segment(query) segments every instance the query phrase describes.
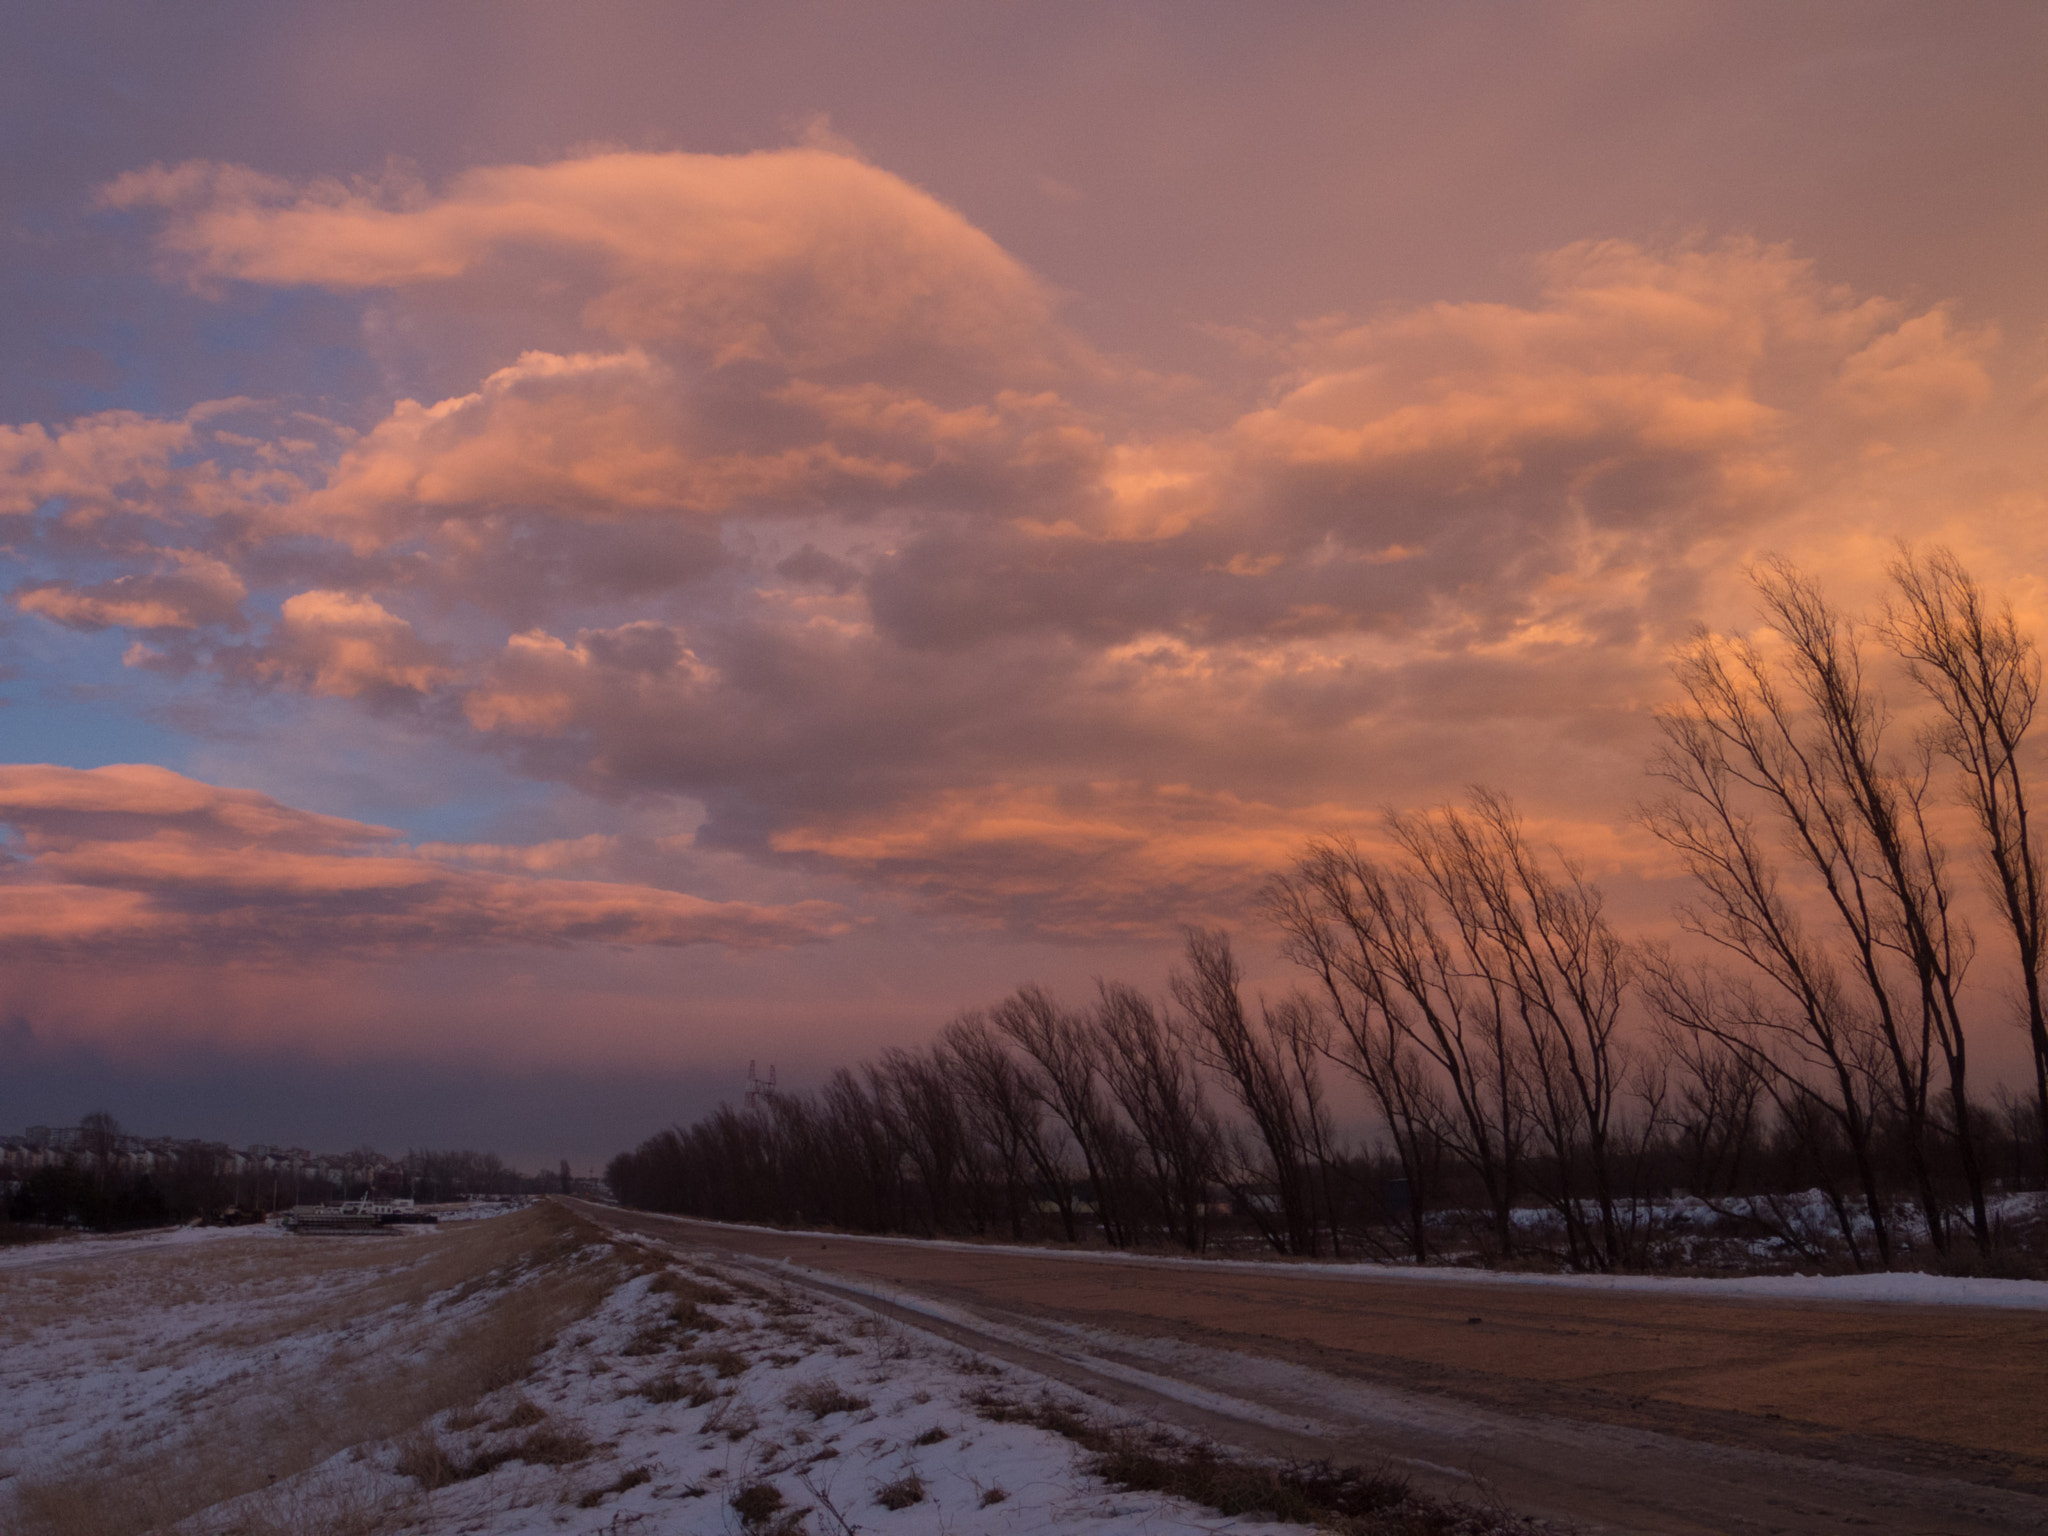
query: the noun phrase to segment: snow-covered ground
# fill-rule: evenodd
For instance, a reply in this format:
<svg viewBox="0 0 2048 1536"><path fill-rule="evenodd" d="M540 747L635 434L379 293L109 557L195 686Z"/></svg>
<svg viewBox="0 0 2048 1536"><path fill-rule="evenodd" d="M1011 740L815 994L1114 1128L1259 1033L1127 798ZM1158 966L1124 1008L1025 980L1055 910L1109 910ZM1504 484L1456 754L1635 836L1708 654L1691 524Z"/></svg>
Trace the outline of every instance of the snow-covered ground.
<svg viewBox="0 0 2048 1536"><path fill-rule="evenodd" d="M1162 1495L1121 1492L1084 1472L1074 1442L1027 1422L991 1422L977 1405L1040 1402L1048 1385L858 1309L650 1243L621 1253L585 1229L545 1260L459 1248L490 1236L482 1223L465 1234L427 1229L388 1238L291 1238L257 1227L44 1246L0 1281L0 1529L118 1531L198 1509L178 1530L246 1533L675 1532L955 1533L1228 1531L1274 1535L1295 1527L1225 1517ZM410 1426L393 1405L434 1379L450 1338L484 1339L499 1309L517 1311L523 1294L595 1278L604 1285L525 1377L441 1406ZM244 1472L276 1462L282 1474L228 1478L215 1461ZM180 1468L192 1490L174 1511Z"/></svg>

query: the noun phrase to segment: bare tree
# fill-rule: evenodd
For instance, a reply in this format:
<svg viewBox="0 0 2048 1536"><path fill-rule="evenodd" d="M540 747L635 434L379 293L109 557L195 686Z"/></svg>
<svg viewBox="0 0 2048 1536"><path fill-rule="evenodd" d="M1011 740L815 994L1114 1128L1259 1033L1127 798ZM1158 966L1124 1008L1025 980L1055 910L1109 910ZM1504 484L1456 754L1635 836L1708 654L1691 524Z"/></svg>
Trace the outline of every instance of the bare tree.
<svg viewBox="0 0 2048 1536"><path fill-rule="evenodd" d="M1989 1242L1982 1185L1969 1132L1965 1032L1960 994L1975 946L1956 910L1943 849L1929 828L1926 814L1931 765L1925 746L1910 764L1895 763L1883 747L1888 715L1884 702L1863 680L1855 626L1831 607L1813 582L1783 562L1770 562L1752 575L1767 617L1788 644L1785 671L1806 702L1805 729L1777 689L1765 718L1775 750L1769 759L1778 807L1809 867L1821 876L1851 946L1864 997L1891 1068L1890 1107L1898 1118L1930 1238L1938 1249L1947 1247L1946 1220L1929 1161L1930 1095L1937 1051L1946 1068L1952 1097L1962 1104L1956 1134L1979 1243ZM1746 668L1754 679L1763 662Z"/></svg>
<svg viewBox="0 0 2048 1536"><path fill-rule="evenodd" d="M1095 1198L1097 1217L1106 1241L1119 1248L1128 1244L1128 1234L1119 1198L1133 1150L1098 1086L1099 1064L1095 1037L1085 1018L1061 1007L1035 983L1021 988L992 1011L992 1023L1022 1048L1040 1070L1036 1082L1046 1107L1064 1124L1082 1158Z"/></svg>
<svg viewBox="0 0 2048 1536"><path fill-rule="evenodd" d="M1676 792L1645 815L1646 825L1681 852L1708 899L1688 912L1692 927L1749 963L1795 1005L1788 1022L1822 1055L1837 1081L1842 1127L1867 1163L1872 1139L1848 1086L1866 1034L1882 1048L1886 1108L1895 1116L1932 1242L1946 1246L1946 1223L1929 1159L1929 1095L1938 1051L1960 1112L1956 1129L1978 1240L1988 1241L1981 1180L1970 1139L1961 990L1974 948L1955 907L1943 850L1927 823L1929 759L1900 766L1884 750L1887 710L1863 679L1854 626L1832 609L1812 581L1777 561L1752 573L1764 610L1783 643L1780 663L1752 642L1697 634L1675 666L1687 706L1663 716L1666 748L1654 768ZM1779 829L1779 844L1814 883L1834 939L1815 939L1780 890L1780 874L1764 850L1749 804L1761 806ZM1889 1255L1872 1169L1863 1176L1882 1255Z"/></svg>
<svg viewBox="0 0 2048 1536"><path fill-rule="evenodd" d="M881 1231L900 1226L900 1149L889 1120L852 1071L841 1067L829 1078L819 1097L824 1124L823 1143L831 1149L830 1186L835 1190L834 1203L848 1224Z"/></svg>
<svg viewBox="0 0 2048 1536"><path fill-rule="evenodd" d="M1854 1264L1865 1267L1855 1222L1828 1156L1832 1131L1851 1154L1881 1268L1890 1261L1890 1225L1878 1185L1873 1140L1883 1060L1874 1033L1838 1003L1831 975L1803 947L1788 910L1762 903L1753 915L1772 932L1745 940L1757 946L1756 970L1774 964L1783 974L1770 976L1775 989L1796 999L1795 1005L1765 1000L1747 980L1732 980L1710 963L1681 964L1662 946L1645 949L1644 990L1660 1038L1692 1074L1699 1089L1719 1096L1724 1118L1732 1114L1751 1090L1770 1098L1780 1127L1807 1149L1816 1177ZM1696 931L1712 933L1715 920L1733 933L1734 918L1709 908L1687 918ZM1726 1118L1721 1142L1739 1156L1741 1125ZM1733 1193L1737 1177L1731 1168L1727 1188ZM1781 1236L1794 1235L1781 1221Z"/></svg>
<svg viewBox="0 0 2048 1536"><path fill-rule="evenodd" d="M1463 931L1434 907L1430 888L1413 869L1395 870L1366 856L1348 836L1311 842L1288 873L1267 888L1265 906L1283 931L1285 954L1317 976L1348 1049L1336 1058L1362 1080L1380 1110L1408 1186L1410 1245L1418 1261L1427 1256L1427 1213L1437 1144L1443 1144L1479 1178L1493 1213L1496 1240L1505 1254L1513 1248L1512 1206L1517 1192L1521 1114L1505 996L1462 949Z"/></svg>
<svg viewBox="0 0 2048 1536"><path fill-rule="evenodd" d="M1320 1201L1323 1225L1328 1232L1333 1257L1342 1257L1339 1210L1332 1182L1340 1158L1333 1123L1321 1082L1321 1062L1331 1056L1331 1025L1310 997L1296 991L1265 1011L1269 1032L1285 1049L1284 1059L1290 1068L1303 1110L1304 1150L1315 1173L1310 1192Z"/></svg>
<svg viewBox="0 0 2048 1536"><path fill-rule="evenodd" d="M1394 815L1388 824L1456 925L1462 949L1489 995L1504 1004L1518 1024L1530 1111L1557 1169L1553 1202L1563 1219L1574 1256L1611 1266L1622 1260L1623 1228L1617 1209L1612 1150L1628 1067L1617 1032L1634 969L1633 953L1606 921L1601 892L1576 863L1554 850L1546 861L1529 844L1511 802L1493 791L1476 789L1468 813L1447 807L1433 816ZM1599 1215L1599 1242L1593 1242L1580 1202L1587 1182Z"/></svg>
<svg viewBox="0 0 2048 1536"><path fill-rule="evenodd" d="M1671 1118L1683 1164L1686 1189L1707 1199L1739 1189L1744 1182L1745 1160L1754 1147L1763 1112L1767 1078L1748 1045L1738 1048L1721 1033L1730 1013L1711 1001L1716 978L1709 967L1695 965L1687 973L1663 946L1645 946L1644 987L1652 1006L1652 1024L1666 1061L1677 1068L1682 1078Z"/></svg>
<svg viewBox="0 0 2048 1536"><path fill-rule="evenodd" d="M2021 631L2009 603L1994 606L1951 550L1936 548L1922 557L1903 546L1887 569L1898 595L1887 607L1881 628L1943 718L1927 740L1959 770L1963 801L1975 820L1988 885L2019 964L2032 1054L2037 1138L2048 1153L2048 1013L2044 1013L2043 968L2048 955L2048 887L2031 825L2028 786L2020 757L2041 696L2042 664L2033 639ZM1958 1132L1967 1137L1968 1103L1956 1101ZM1959 1092L1960 1072L1951 1079Z"/></svg>
<svg viewBox="0 0 2048 1536"><path fill-rule="evenodd" d="M1678 910L1683 927L1717 946L1770 988L1774 1002L1750 994L1742 1031L1720 1025L1723 1014L1674 986L1661 986L1652 999L1678 1023L1711 1033L1763 1070L1780 1104L1809 1094L1837 1121L1855 1166L1881 1267L1891 1262L1890 1224L1878 1180L1875 1109L1868 1091L1876 1032L1868 1016L1853 1004L1833 949L1813 936L1801 906L1789 898L1748 803L1754 797L1779 808L1789 842L1832 894L1843 885L1824 831L1800 831L1822 819L1810 809L1814 796L1784 741L1788 708L1763 657L1746 642L1719 642L1700 635L1681 656L1676 670L1690 706L1659 717L1666 744L1651 769L1671 790L1641 813L1644 825L1680 855L1700 894ZM1835 914L1858 910L1844 895L1827 904Z"/></svg>
<svg viewBox="0 0 2048 1536"><path fill-rule="evenodd" d="M1871 927L1876 946L1910 967L1913 990L1896 999L1873 978L1879 1021L1897 1076L1898 1098L1932 1242L1946 1248L1946 1222L1928 1164L1929 1098L1934 1050L1940 1053L1950 1088L1958 1148L1972 1209L1973 1229L1980 1247L1990 1242L1982 1179L1976 1163L1966 1086L1967 1041L1959 995L1974 952L1973 939L1954 907L1944 848L1931 834L1926 815L1931 763L1924 743L1918 761L1903 768L1888 761L1881 743L1888 716L1882 699L1863 684L1855 626L1829 606L1816 584L1785 562L1771 562L1754 576L1768 616L1791 644L1792 671L1812 707L1825 773L1863 835L1869 882L1886 898Z"/></svg>
<svg viewBox="0 0 2048 1536"><path fill-rule="evenodd" d="M993 1148L1004 1185L1005 1206L1013 1237L1022 1240L1034 1181L1049 1191L1057 1206L1068 1242L1078 1240L1072 1191L1061 1171L1061 1147L1045 1121L1045 1092L1030 1070L1012 1056L982 1013L972 1012L956 1018L941 1031L940 1046L958 1071L967 1112L982 1138Z"/></svg>
<svg viewBox="0 0 2048 1536"><path fill-rule="evenodd" d="M1121 983L1100 983L1094 1026L1103 1044L1102 1063L1109 1089L1134 1126L1149 1172L1156 1202L1172 1239L1194 1252L1202 1250L1207 1240L1207 1189L1215 1170L1221 1131L1205 1099L1195 1070L1192 1042L1141 993Z"/></svg>
<svg viewBox="0 0 2048 1536"><path fill-rule="evenodd" d="M1220 1075L1248 1114L1269 1160L1284 1231L1284 1251L1312 1256L1319 1248L1307 1165L1310 1143L1309 1120L1319 1107L1306 1101L1303 1083L1291 1070L1287 1046L1276 1037L1269 1015L1255 1028L1244 1007L1241 992L1242 974L1225 932L1191 927L1186 930L1186 969L1176 969L1169 981L1174 998L1192 1020L1205 1065Z"/></svg>
<svg viewBox="0 0 2048 1536"><path fill-rule="evenodd" d="M946 1231L955 1224L959 1182L969 1160L969 1134L945 1060L938 1052L891 1049L867 1069L873 1101L891 1123L923 1186L933 1231Z"/></svg>

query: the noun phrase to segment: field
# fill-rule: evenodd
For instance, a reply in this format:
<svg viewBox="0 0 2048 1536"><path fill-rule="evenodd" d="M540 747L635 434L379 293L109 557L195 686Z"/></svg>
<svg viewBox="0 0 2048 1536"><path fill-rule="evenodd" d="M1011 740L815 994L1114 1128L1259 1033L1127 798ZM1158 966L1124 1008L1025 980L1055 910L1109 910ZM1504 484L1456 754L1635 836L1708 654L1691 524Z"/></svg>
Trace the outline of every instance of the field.
<svg viewBox="0 0 2048 1536"><path fill-rule="evenodd" d="M490 1218L387 1236L297 1239L265 1227L78 1240L8 1250L0 1269L0 1527L11 1536L130 1536L153 1530L208 1536L379 1536L383 1533L666 1532L1136 1533L1227 1529L1253 1536L1303 1528L1457 1536L1533 1529L1478 1500L1436 1500L1376 1460L1355 1473L1230 1453L1142 1408L1087 1394L867 1297L836 1295L679 1230L630 1231L601 1212L550 1202Z"/></svg>

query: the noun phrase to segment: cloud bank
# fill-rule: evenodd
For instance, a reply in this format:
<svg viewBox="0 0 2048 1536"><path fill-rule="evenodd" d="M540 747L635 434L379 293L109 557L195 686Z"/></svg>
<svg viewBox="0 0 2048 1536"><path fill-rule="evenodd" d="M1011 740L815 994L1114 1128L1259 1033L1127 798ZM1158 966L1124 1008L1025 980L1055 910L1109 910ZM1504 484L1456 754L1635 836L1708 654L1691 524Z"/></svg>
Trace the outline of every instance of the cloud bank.
<svg viewBox="0 0 2048 1536"><path fill-rule="evenodd" d="M448 183L292 181L215 163L133 171L103 190L107 206L149 216L167 275L202 288L314 289L359 297L379 323L451 326L488 365L461 394L387 400L353 423L237 400L161 421L124 413L0 429L0 520L35 574L13 596L21 613L77 630L132 630L131 665L258 696L327 697L611 804L689 808L699 848L858 885L949 924L1072 941L1163 934L1183 919L1227 916L1303 836L1491 778L1530 794L1564 840L1611 850L1671 642L1718 610L1743 559L1768 546L1839 559L1843 533L1928 532L1927 481L2000 408L1999 337L1943 309L1846 291L1790 251L1749 240L1575 244L1540 260L1524 302L1455 302L1321 319L1256 339L1270 376L1254 397L1226 398L1090 350L1047 285L941 201L851 154L808 148L735 156L618 153L469 171ZM831 932L832 918L799 908L730 908L660 891L511 876L381 847L367 827L342 849L304 845L298 825L235 850L189 829L59 837L50 817L19 823L32 852L9 923L45 921L68 944L128 932L184 943L205 919L240 945L264 928L352 943L786 943Z"/></svg>
<svg viewBox="0 0 2048 1536"><path fill-rule="evenodd" d="M340 956L393 956L498 946L624 945L768 947L815 941L846 930L842 914L822 901L775 907L716 901L643 885L486 872L405 847L395 830L299 810L253 792L215 787L152 765L124 765L83 771L44 765L0 766L0 820L14 835L0 874L0 948L48 961L57 953L102 965L206 954L316 962Z"/></svg>

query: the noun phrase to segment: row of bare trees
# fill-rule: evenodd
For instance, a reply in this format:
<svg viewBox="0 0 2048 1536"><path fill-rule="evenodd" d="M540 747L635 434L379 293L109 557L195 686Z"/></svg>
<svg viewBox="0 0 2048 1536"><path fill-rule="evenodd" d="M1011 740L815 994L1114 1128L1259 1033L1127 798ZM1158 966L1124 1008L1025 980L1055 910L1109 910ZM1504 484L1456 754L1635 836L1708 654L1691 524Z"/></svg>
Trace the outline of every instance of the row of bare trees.
<svg viewBox="0 0 2048 1536"><path fill-rule="evenodd" d="M1855 622L1795 568L1769 562L1752 573L1766 627L1751 639L1699 633L1682 649L1653 774L1662 792L1637 815L1690 877L1676 942L1624 938L1583 865L1534 841L1505 797L1478 789L1463 806L1389 815L1375 844L1324 837L1268 885L1262 906L1305 984L1275 1001L1250 998L1227 936L1192 928L1164 1001L1110 981L1081 1009L1031 987L948 1025L927 1049L894 1051L809 1093L660 1134L612 1164L612 1185L627 1201L727 1218L1205 1246L1221 1224L1291 1254L1440 1251L1452 1231L1503 1257L1540 1241L1580 1268L1641 1263L1658 1223L1657 1196L1680 1186L1818 1256L1816 1234L1788 1216L1787 1196L1817 1190L1833 1222L1832 1253L1882 1267L1907 1244L1996 1246L1994 1184L2038 1181L2048 1154L2048 1045L2041 977L2048 911L2031 814L2026 744L2042 681L2034 643L1950 554L1899 552L1882 616ZM1988 1108L1969 1074L1971 1038L2014 1014L2032 1043L2031 1099ZM1325 1086L1331 1072L1355 1082L1375 1112L1366 1146L1340 1145ZM1898 725L1870 664L1889 653L1920 704L1917 731ZM1968 913L1994 934L1999 963L1983 964Z"/></svg>
<svg viewBox="0 0 2048 1536"><path fill-rule="evenodd" d="M768 1094L753 1111L725 1106L694 1126L664 1132L612 1162L607 1178L625 1201L725 1219L810 1220L872 1230L959 1231L1205 1249L1218 1220L1242 1222L1282 1253L1342 1252L1342 1221L1331 1183L1341 1159L1320 1077L1330 1040L1313 1010L1294 998L1271 1010L1247 1006L1236 956L1221 931L1192 930L1167 1006L1122 983L1101 982L1089 1007L1068 1007L1037 986L1025 986L991 1009L959 1016L925 1049L893 1049L858 1069L838 1070L818 1092ZM1237 1114L1225 1115L1214 1100L1220 1084Z"/></svg>

